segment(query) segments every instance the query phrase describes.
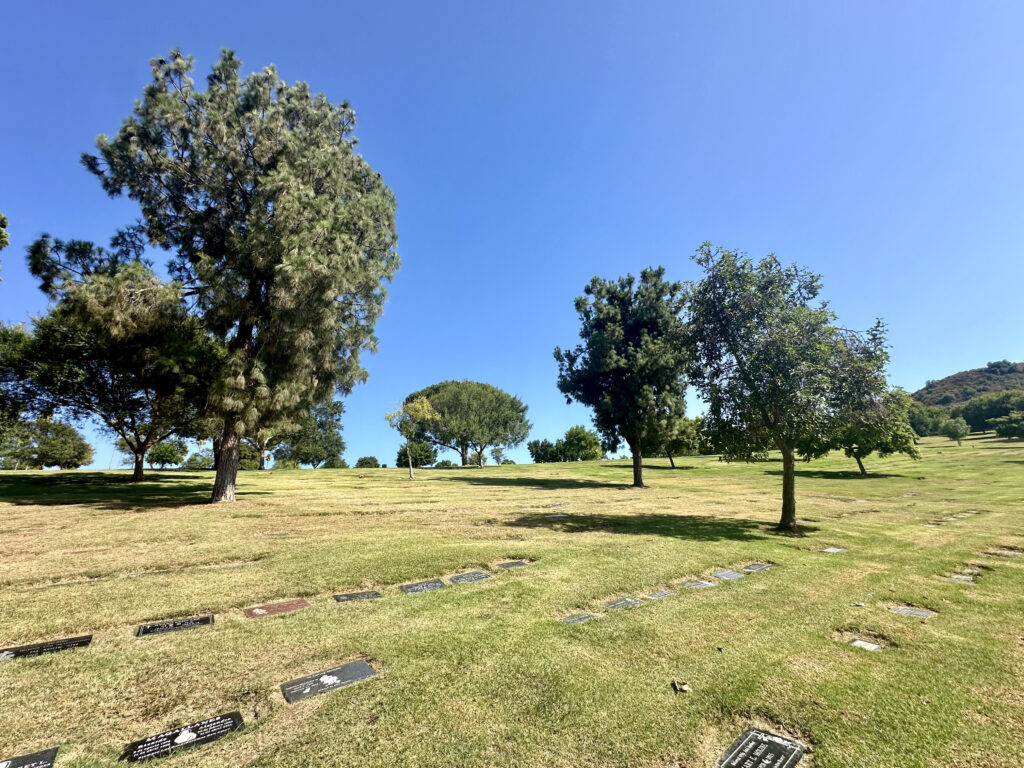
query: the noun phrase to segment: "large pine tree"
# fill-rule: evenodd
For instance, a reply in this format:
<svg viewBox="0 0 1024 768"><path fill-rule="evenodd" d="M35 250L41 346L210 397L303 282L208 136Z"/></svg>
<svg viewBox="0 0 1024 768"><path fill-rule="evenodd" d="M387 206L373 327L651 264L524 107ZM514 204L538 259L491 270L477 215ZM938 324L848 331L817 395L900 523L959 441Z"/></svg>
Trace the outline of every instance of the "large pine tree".
<svg viewBox="0 0 1024 768"><path fill-rule="evenodd" d="M140 204L148 237L174 254L171 266L204 330L223 347L225 354L210 395L223 425L212 501L233 501L241 438L268 412L283 420L331 398L334 391L346 393L367 375L358 362L361 351L374 349L373 327L383 308L385 285L398 267L393 194L355 149L355 113L347 103L335 105L303 83L287 85L272 66L242 79L239 60L226 49L208 77L206 90L197 89L192 81L193 60L174 50L169 58L152 61L153 80L116 136L98 138L99 156L84 155L83 161L112 196L126 193Z"/></svg>

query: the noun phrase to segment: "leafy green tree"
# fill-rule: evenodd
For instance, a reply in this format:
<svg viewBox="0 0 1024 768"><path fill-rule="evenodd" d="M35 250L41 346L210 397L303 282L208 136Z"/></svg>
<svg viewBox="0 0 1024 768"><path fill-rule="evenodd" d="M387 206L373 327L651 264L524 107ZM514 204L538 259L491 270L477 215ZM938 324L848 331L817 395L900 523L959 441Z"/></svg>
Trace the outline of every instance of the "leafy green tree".
<svg viewBox="0 0 1024 768"><path fill-rule="evenodd" d="M426 442L459 452L463 466L471 462L471 449L481 455L490 446L510 448L522 443L528 434L531 426L526 418L527 406L517 398L492 385L479 382L463 380L441 382L409 395L405 401L409 402L425 396L437 416L419 430L415 438L417 442Z"/></svg>
<svg viewBox="0 0 1024 768"><path fill-rule="evenodd" d="M399 409L385 416L390 425L406 438L405 455L409 470L409 479L414 479L414 452L412 448L416 435L422 430L428 428L431 423L439 417L434 410L429 400L422 396L411 400L406 400Z"/></svg>
<svg viewBox="0 0 1024 768"><path fill-rule="evenodd" d="M1005 391L983 393L972 398L966 402L953 407L950 411L951 417L963 417L973 431L983 432L988 428L990 420L1006 416L1013 411L1024 410L1024 390L1003 390ZM990 362L990 367L999 364Z"/></svg>
<svg viewBox="0 0 1024 768"><path fill-rule="evenodd" d="M13 470L33 468L33 423L22 419L12 418L0 421L0 468Z"/></svg>
<svg viewBox="0 0 1024 768"><path fill-rule="evenodd" d="M773 254L756 264L743 255L704 243L693 258L706 275L691 291L689 345L693 361L692 379L708 410L703 424L727 459L748 460L764 456L773 446L783 454L782 510L779 527L784 530L796 530L795 461L798 447L808 454L818 454L833 440L840 418L841 363L851 349L858 353L867 350L866 368L883 361L873 344L885 342L881 325L871 330L867 346L849 343L858 336L834 326L835 317L825 304L810 306L820 291L820 277L797 266L783 267Z"/></svg>
<svg viewBox="0 0 1024 768"><path fill-rule="evenodd" d="M348 469L349 466L343 457L337 456L339 457L331 457L324 462L321 468L328 469Z"/></svg>
<svg viewBox="0 0 1024 768"><path fill-rule="evenodd" d="M211 451L204 450L199 452L191 454L183 463L182 468L188 470L210 470L214 469L214 457Z"/></svg>
<svg viewBox="0 0 1024 768"><path fill-rule="evenodd" d="M239 464L238 466L240 470L258 470L260 461L259 450L250 443L241 443L239 453Z"/></svg>
<svg viewBox="0 0 1024 768"><path fill-rule="evenodd" d="M674 460L675 456L685 456L694 455L701 452L701 419L683 417L677 421L671 437L663 444L663 451L670 461L670 465L675 468Z"/></svg>
<svg viewBox="0 0 1024 768"><path fill-rule="evenodd" d="M480 468L481 468L487 463L487 458L483 451L472 451L470 454L470 463Z"/></svg>
<svg viewBox="0 0 1024 768"><path fill-rule="evenodd" d="M434 469L447 469L456 468L458 465L447 459L442 460L438 461L434 464Z"/></svg>
<svg viewBox="0 0 1024 768"><path fill-rule="evenodd" d="M836 435L835 446L844 451L845 455L856 460L861 476L868 475L862 459L876 452L880 458L902 452L914 459L921 457L915 446L916 435L908 420L910 397L900 389L885 392L882 396L871 398L854 409L849 409L843 414L842 421Z"/></svg>
<svg viewBox="0 0 1024 768"><path fill-rule="evenodd" d="M941 406L925 405L913 399L908 410L908 419L915 433L920 437L924 437L940 435L942 423L949 418L949 411Z"/></svg>
<svg viewBox="0 0 1024 768"><path fill-rule="evenodd" d="M560 461L573 462L599 460L603 454L599 436L595 431L586 429L583 425L577 425L569 428L562 439L558 441L560 445L556 452Z"/></svg>
<svg viewBox="0 0 1024 768"><path fill-rule="evenodd" d="M375 349L374 325L382 310L386 284L398 267L394 221L395 197L354 147L355 113L348 104L334 105L303 83L288 86L272 65L243 79L234 53L225 49L208 78L206 90L197 89L191 77L193 60L174 49L169 58L152 60L153 80L115 137L98 139L99 156L83 155L83 161L111 196L126 193L140 205L146 234L153 243L173 251L172 272L188 289L191 308L206 334L225 350L209 395L223 423L212 502L234 501L241 438L259 422L262 413L298 417L315 403L329 400L334 392L347 393L367 376L359 361L361 352Z"/></svg>
<svg viewBox="0 0 1024 768"><path fill-rule="evenodd" d="M959 447L962 443L962 439L970 433L970 428L966 421L960 416L955 418L949 418L943 422L940 428L942 435L957 442Z"/></svg>
<svg viewBox="0 0 1024 768"><path fill-rule="evenodd" d="M683 284L664 281L664 268L642 270L638 283L632 275L611 282L594 277L574 303L581 320L580 336L584 343L573 350L555 349L554 354L559 366L558 388L570 403L574 400L594 409L594 422L606 450L613 452L624 439L632 452L634 487L643 487L642 444L660 442L685 410L686 367L688 360L684 343L685 327L680 317L685 299Z"/></svg>
<svg viewBox="0 0 1024 768"><path fill-rule="evenodd" d="M380 466L379 462L375 456L366 456L358 458L355 465L355 469L379 468Z"/></svg>
<svg viewBox="0 0 1024 768"><path fill-rule="evenodd" d="M0 437L0 457L4 469L41 469L47 467L57 467L61 469L76 469L92 461L93 449L73 426L46 418L29 422L18 422L4 430Z"/></svg>
<svg viewBox="0 0 1024 768"><path fill-rule="evenodd" d="M202 416L211 367L218 355L181 304L182 285L162 282L139 259L106 256L90 244L72 240L73 246L44 237L29 247L30 268L54 302L48 314L33 321L32 333L9 326L2 331L6 359L3 365L17 378L25 407L39 413L62 411L76 418L94 418L108 432L125 441L134 458L133 480L142 481L144 456L152 446L174 434L189 434L192 423Z"/></svg>
<svg viewBox="0 0 1024 768"><path fill-rule="evenodd" d="M527 449L534 463L549 463L559 461L557 447L549 440L543 439L541 440L532 440L527 443Z"/></svg>
<svg viewBox="0 0 1024 768"><path fill-rule="evenodd" d="M403 445L398 450L396 461L396 467L410 464L409 455L410 450L412 458L411 463L414 468L419 468L433 465L437 459L437 451L435 447L427 443L412 442L411 446Z"/></svg>
<svg viewBox="0 0 1024 768"><path fill-rule="evenodd" d="M309 464L315 469L327 461L340 459L345 449L345 443L341 433L342 429L341 419L344 412L344 404L338 400L313 406L300 420L298 430L288 435L274 452L275 460L290 459L302 464Z"/></svg>
<svg viewBox="0 0 1024 768"><path fill-rule="evenodd" d="M1024 439L1024 410L1015 410L1004 416L992 419L987 424L994 429L997 435L1009 439L1015 438L1020 439Z"/></svg>
<svg viewBox="0 0 1024 768"><path fill-rule="evenodd" d="M151 448L148 453L147 461L151 467L158 466L161 470L167 467L180 465L185 459L188 453L186 442L180 439L169 439L161 442Z"/></svg>
<svg viewBox="0 0 1024 768"><path fill-rule="evenodd" d="M505 451L500 447L496 447L491 449L490 454L493 460L496 465L500 465L504 463L505 459Z"/></svg>

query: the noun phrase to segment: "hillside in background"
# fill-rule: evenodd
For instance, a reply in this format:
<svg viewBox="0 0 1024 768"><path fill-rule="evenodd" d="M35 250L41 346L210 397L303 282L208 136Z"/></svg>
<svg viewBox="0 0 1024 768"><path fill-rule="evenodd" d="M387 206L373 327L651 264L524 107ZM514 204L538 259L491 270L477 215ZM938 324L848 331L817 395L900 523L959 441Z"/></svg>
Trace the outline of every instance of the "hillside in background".
<svg viewBox="0 0 1024 768"><path fill-rule="evenodd" d="M925 387L912 394L914 399L926 405L934 405L949 406L964 402L979 394L1015 389L1024 389L1024 363L1013 363L1004 360L990 363L984 368L973 369L956 373L939 380L925 382Z"/></svg>

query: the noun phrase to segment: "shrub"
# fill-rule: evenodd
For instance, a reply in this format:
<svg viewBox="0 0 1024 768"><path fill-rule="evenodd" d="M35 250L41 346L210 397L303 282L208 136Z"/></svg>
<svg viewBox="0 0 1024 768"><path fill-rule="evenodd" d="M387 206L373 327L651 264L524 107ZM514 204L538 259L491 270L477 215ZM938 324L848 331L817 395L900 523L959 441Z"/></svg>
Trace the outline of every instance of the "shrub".
<svg viewBox="0 0 1024 768"><path fill-rule="evenodd" d="M379 468L380 466L379 462L375 456L366 456L365 457L361 457L356 461L355 468L360 469L375 468Z"/></svg>
<svg viewBox="0 0 1024 768"><path fill-rule="evenodd" d="M348 469L349 466L343 457L334 456L329 458L323 463L322 467L328 469Z"/></svg>

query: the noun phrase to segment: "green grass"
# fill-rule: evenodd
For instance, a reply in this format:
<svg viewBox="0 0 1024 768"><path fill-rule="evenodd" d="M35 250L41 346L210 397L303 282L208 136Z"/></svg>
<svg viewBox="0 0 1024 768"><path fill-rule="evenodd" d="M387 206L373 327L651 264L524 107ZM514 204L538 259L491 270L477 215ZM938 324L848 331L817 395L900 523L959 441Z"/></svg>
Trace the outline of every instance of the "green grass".
<svg viewBox="0 0 1024 768"><path fill-rule="evenodd" d="M924 441L922 461L869 459L870 478L859 478L852 462L838 457L801 466L797 482L799 536L776 534L782 463L728 464L709 458L646 462L647 491L630 490L631 468L624 462L423 471L410 483L400 470L328 470L241 474L239 503L206 506L210 473L155 472L144 485L126 485L124 473L0 473L0 647L93 632L91 648L0 664L0 759L60 744L60 768L113 766L126 742L237 708L246 719L246 731L167 760L180 766L644 766L709 767L744 726L754 722L805 740L815 748L800 768L1010 767L1024 763L1024 560L985 555L996 546L1024 546L1024 445L991 439ZM364 657L381 672L370 681L288 706L279 693L281 682ZM201 613L216 613L215 626L138 640L132 631L143 622ZM399 593L398 584L485 568L492 579L410 597ZM682 581L755 561L774 563L773 569L705 590L683 589ZM245 607L300 596L313 607L260 621L243 618ZM677 594L630 610L605 611L607 601L667 587ZM929 607L940 614L927 621L901 618L886 609L897 603ZM882 638L891 645L878 654L843 644L852 632ZM382 600L336 604L332 593L373 588L385 593ZM958 585L940 578L971 562L982 568L976 585ZM558 620L579 610L597 613L599 620L568 626ZM923 524L970 509L981 513L933 528ZM494 566L505 558L527 558L531 565L505 572ZM691 693L673 693L673 679L688 681ZM850 550L837 556L817 552L830 544Z"/></svg>

